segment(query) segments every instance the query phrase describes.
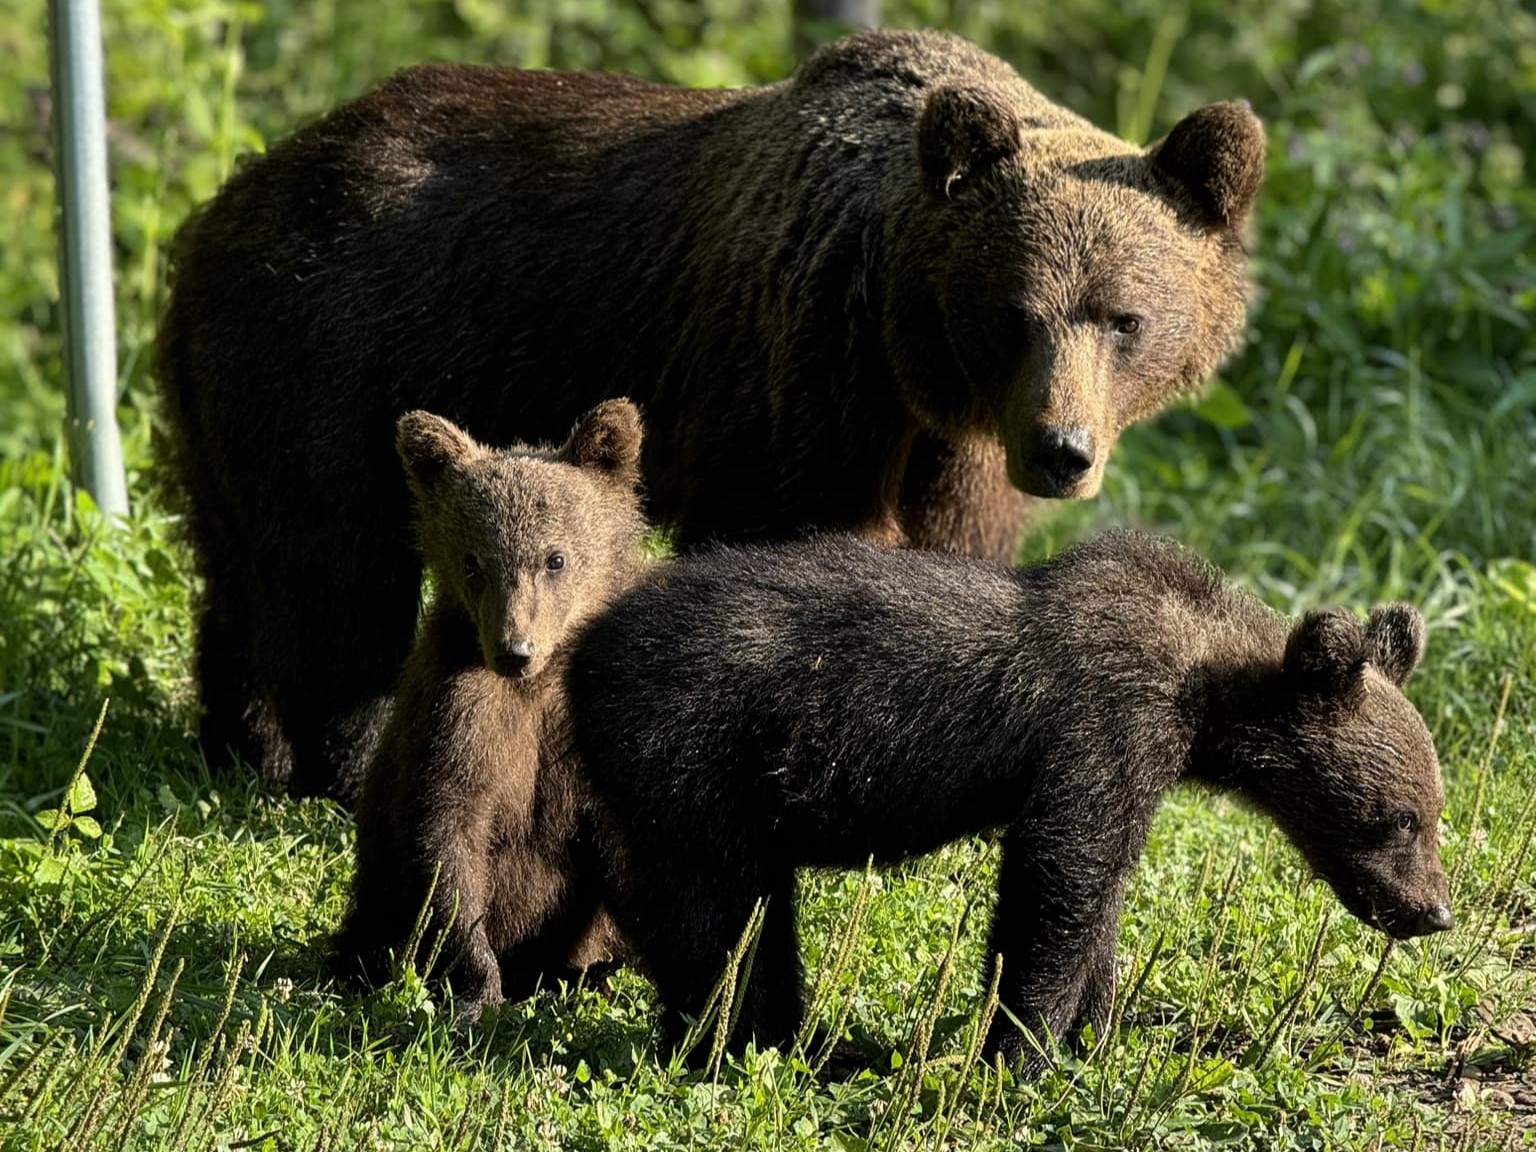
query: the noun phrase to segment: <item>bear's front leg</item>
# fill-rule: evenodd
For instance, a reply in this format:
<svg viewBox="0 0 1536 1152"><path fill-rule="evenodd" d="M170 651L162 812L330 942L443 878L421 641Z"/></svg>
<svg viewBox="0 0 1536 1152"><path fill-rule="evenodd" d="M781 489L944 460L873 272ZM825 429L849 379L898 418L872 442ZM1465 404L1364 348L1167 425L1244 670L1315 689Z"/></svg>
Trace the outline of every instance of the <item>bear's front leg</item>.
<svg viewBox="0 0 1536 1152"><path fill-rule="evenodd" d="M910 451L902 484L900 521L911 547L973 556L1004 564L1013 563L1029 519L1032 501L1008 482L1003 447L992 437L975 436L956 444L924 431L917 436Z"/></svg>
<svg viewBox="0 0 1536 1152"><path fill-rule="evenodd" d="M485 920L487 910L483 884L456 854L451 853L443 859L432 897L431 927L441 934L441 956L451 971L458 1017L468 1025L477 1022L484 1009L497 1007L503 1000L501 973L497 956L489 941Z"/></svg>
<svg viewBox="0 0 1536 1152"><path fill-rule="evenodd" d="M642 850L633 845L625 852L622 878L612 894L611 905L615 920L636 950L661 999L662 1054L681 1049L690 1030L689 1017L698 1021L742 941L757 901L764 901L764 915L755 948L748 946L751 966L726 977L730 988L730 1014L735 1023L728 1036L728 1049L739 1054L752 1039L761 1047L786 1045L797 1035L803 1016L802 976L795 920L793 867L738 858L706 862L663 847L665 839L657 839ZM710 1056L716 1028L724 1026L717 1018L684 1055L691 1065L698 1067Z"/></svg>
<svg viewBox="0 0 1536 1152"><path fill-rule="evenodd" d="M1053 1044L1072 1040L1083 1022L1092 1022L1098 1035L1107 1024L1114 993L1114 952L1121 888L1137 853L1127 852L1114 831L1105 835L1101 844L1078 821L1060 818L1031 820L1012 829L1005 835L988 956L1002 956L1001 1005L987 1040L987 1052L1002 1052L1009 1063L1023 1062L1022 1075L1033 1079L1049 1066ZM1126 826L1113 819L1098 824L1123 834Z"/></svg>
<svg viewBox="0 0 1536 1152"><path fill-rule="evenodd" d="M1091 1027L1096 1045L1103 1040L1114 1023L1113 1016L1117 981L1116 944L1120 905L1118 899L1113 909L1103 917L1099 938L1095 943L1085 966L1086 976L1079 1003L1077 1017L1069 1030L1080 1051L1084 1028Z"/></svg>

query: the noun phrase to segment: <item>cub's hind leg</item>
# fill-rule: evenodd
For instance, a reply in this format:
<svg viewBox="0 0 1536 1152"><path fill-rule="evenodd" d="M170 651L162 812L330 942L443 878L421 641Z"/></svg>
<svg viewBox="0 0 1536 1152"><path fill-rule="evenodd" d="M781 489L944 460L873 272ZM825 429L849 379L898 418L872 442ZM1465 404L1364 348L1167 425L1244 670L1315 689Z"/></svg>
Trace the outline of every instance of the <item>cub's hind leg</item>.
<svg viewBox="0 0 1536 1152"><path fill-rule="evenodd" d="M632 858L612 900L614 916L656 987L662 1006L661 1033L663 1052L678 1050L724 977L733 1025L728 1036L728 1049L740 1053L752 1039L760 1046L787 1046L799 1031L803 1015L803 982L795 923L793 868L745 860L657 859L641 862ZM764 911L755 947L746 945L751 967L727 973L760 900ZM718 1017L686 1055L695 1066L708 1058Z"/></svg>

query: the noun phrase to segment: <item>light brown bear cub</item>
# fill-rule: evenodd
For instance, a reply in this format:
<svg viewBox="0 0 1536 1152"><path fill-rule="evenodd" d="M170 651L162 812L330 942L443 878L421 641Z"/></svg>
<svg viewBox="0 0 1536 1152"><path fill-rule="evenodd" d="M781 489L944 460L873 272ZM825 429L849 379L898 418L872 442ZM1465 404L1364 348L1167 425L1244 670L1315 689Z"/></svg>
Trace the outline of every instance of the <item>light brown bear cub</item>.
<svg viewBox="0 0 1536 1152"><path fill-rule="evenodd" d="M561 647L573 630L630 584L643 562L639 485L640 417L632 402L614 399L590 411L559 449L483 447L449 421L423 412L408 413L398 422L397 443L416 506L421 551L438 591L402 674L394 708L365 781L357 813L357 868L350 911L338 942L341 970L374 983L386 978L431 891L427 939L446 931L443 950L462 1015L473 1021L485 1007L532 992L539 982L618 959L623 945L602 907L598 858L590 845L586 790L567 750Z"/></svg>

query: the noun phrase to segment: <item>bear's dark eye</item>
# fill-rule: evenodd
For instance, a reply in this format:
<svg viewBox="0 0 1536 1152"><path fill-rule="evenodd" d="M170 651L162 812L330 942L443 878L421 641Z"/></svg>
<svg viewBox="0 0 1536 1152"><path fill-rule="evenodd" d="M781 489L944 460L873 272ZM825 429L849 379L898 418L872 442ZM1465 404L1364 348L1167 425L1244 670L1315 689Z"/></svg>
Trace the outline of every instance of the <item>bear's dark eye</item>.
<svg viewBox="0 0 1536 1152"><path fill-rule="evenodd" d="M472 585L478 582L482 575L482 567L480 559L473 553L465 555L463 572L465 583Z"/></svg>
<svg viewBox="0 0 1536 1152"><path fill-rule="evenodd" d="M1134 336L1141 330L1142 321L1138 316L1123 314L1113 318L1111 323L1114 334L1122 336Z"/></svg>
<svg viewBox="0 0 1536 1152"><path fill-rule="evenodd" d="M546 563L546 570L550 572L557 572L561 570L565 567L566 561L565 557L562 553L556 552L549 556Z"/></svg>
<svg viewBox="0 0 1536 1152"><path fill-rule="evenodd" d="M1400 831L1406 833L1416 832L1419 826L1419 820L1417 815L1411 811L1404 810L1398 813L1395 819L1396 828Z"/></svg>

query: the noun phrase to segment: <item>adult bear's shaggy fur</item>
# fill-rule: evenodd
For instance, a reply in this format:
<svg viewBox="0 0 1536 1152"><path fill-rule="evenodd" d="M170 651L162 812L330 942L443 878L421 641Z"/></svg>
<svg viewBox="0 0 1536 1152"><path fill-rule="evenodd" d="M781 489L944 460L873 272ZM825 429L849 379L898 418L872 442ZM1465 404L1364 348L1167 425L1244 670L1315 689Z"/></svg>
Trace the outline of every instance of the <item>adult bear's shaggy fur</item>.
<svg viewBox="0 0 1536 1152"><path fill-rule="evenodd" d="M787 538L814 526L1007 560L1021 532L1027 496L1091 496L1120 429L1204 380L1239 337L1247 300L1242 232L1264 168L1264 132L1246 106L1220 103L1194 112L1148 150L1131 146L1045 99L1002 61L951 35L878 31L826 47L785 83L738 91L680 90L619 76L448 66L412 68L245 165L177 237L172 296L160 335L160 368L206 594L198 656L205 753L216 762L233 752L298 791L353 795L410 639L421 569L409 545L407 495L390 449L394 420L411 407L442 413L488 444L553 441L599 399L627 393L647 411L645 474L652 518L672 524L684 549L712 539Z"/></svg>

